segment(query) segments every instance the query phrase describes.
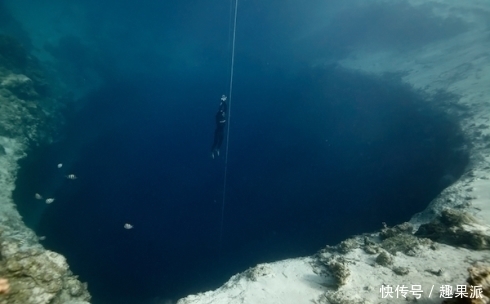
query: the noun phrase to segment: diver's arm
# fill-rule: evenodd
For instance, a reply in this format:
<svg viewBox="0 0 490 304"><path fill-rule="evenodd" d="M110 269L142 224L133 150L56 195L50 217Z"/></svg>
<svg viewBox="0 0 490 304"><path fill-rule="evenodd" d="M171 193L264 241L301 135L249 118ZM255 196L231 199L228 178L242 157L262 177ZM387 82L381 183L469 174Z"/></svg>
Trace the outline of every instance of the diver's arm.
<svg viewBox="0 0 490 304"><path fill-rule="evenodd" d="M219 111L222 112L226 113L227 111L227 102L226 104L227 97L224 95L222 95L221 100L219 107Z"/></svg>

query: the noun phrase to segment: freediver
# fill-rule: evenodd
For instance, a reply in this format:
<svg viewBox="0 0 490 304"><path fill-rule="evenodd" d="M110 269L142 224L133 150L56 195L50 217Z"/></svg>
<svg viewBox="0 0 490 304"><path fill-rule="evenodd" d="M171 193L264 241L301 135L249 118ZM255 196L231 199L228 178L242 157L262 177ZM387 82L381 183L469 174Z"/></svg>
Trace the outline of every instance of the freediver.
<svg viewBox="0 0 490 304"><path fill-rule="evenodd" d="M224 137L226 121L227 121L226 114L227 116L227 102L226 104L227 97L224 95L222 95L218 110L215 117L216 127L214 134L214 138L211 155L214 160L215 155L219 156L220 150Z"/></svg>

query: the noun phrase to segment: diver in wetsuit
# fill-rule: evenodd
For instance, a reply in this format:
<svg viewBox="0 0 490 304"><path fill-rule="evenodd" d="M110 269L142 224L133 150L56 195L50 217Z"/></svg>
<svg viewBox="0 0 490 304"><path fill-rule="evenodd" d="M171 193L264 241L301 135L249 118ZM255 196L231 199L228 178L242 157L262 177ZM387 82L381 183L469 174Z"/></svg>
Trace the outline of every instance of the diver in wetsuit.
<svg viewBox="0 0 490 304"><path fill-rule="evenodd" d="M225 127L227 119L226 114L227 116L226 110L227 112L227 106L226 102L227 98L225 95L222 95L221 100L218 111L215 116L216 128L214 134L214 138L211 155L214 160L215 155L219 156L219 150L224 139Z"/></svg>

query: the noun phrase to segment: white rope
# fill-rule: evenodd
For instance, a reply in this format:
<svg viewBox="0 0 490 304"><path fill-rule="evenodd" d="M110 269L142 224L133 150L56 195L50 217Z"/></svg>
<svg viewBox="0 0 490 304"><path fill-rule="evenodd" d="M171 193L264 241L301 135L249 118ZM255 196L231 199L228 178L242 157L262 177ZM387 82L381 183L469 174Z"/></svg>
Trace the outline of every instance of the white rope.
<svg viewBox="0 0 490 304"><path fill-rule="evenodd" d="M223 189L222 202L221 215L220 238L220 247L222 243L224 224L224 217L226 198L227 175L228 163L228 154L229 146L230 128L231 116L232 94L233 86L234 66L235 50L236 32L237 14L238 0L235 0L235 6L233 24L232 46L231 61L230 78L228 100L228 114L227 121L228 121L226 133L226 141L224 173Z"/></svg>

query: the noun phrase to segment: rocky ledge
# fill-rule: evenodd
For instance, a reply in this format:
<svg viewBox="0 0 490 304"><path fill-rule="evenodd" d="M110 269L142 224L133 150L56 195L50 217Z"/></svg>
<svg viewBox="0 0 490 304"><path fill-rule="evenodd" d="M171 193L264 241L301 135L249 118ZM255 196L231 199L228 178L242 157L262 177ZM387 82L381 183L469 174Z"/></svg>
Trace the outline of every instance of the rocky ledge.
<svg viewBox="0 0 490 304"><path fill-rule="evenodd" d="M39 240L32 230L26 227L16 208L12 198L18 166L17 161L26 155L29 148L36 145L49 142L54 130L55 118L46 109L57 102L47 94L48 85L39 66L34 59L30 58L15 39L0 35L0 198L0 278L8 281L8 289L0 290L0 303L17 304L86 304L90 299L86 284L82 283L71 272L65 258L59 254L45 249L39 244Z"/></svg>

